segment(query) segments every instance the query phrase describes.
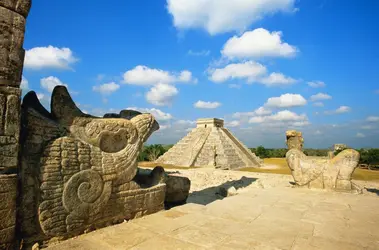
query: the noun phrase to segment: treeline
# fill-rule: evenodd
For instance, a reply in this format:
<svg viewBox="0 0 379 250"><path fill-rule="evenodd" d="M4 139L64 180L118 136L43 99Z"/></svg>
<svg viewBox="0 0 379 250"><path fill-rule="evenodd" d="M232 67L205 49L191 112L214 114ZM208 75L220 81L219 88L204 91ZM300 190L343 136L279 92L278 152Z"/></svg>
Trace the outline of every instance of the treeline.
<svg viewBox="0 0 379 250"><path fill-rule="evenodd" d="M288 150L287 148L279 148L275 149L269 148L264 148L263 146L259 146L256 148L251 148L249 149L259 157L263 159L264 158L284 158ZM327 149L304 149L303 151L305 155L310 156L327 156L329 150Z"/></svg>
<svg viewBox="0 0 379 250"><path fill-rule="evenodd" d="M149 145L143 146L143 148L141 152L138 157L138 161L154 161L157 159L171 148L174 145L167 145L155 144L151 144L153 145Z"/></svg>
<svg viewBox="0 0 379 250"><path fill-rule="evenodd" d="M144 146L141 152L138 157L138 161L155 161L159 157L169 150L173 145L151 144L153 145L148 145ZM263 159L266 158L284 158L288 150L285 148L279 148L275 149L269 148L265 148L262 146L255 148L251 148L249 149L259 157ZM360 164L374 165L379 165L379 149L358 149L361 155L360 160ZM302 151L308 156L319 156L324 157L328 156L329 149L315 149L309 148Z"/></svg>

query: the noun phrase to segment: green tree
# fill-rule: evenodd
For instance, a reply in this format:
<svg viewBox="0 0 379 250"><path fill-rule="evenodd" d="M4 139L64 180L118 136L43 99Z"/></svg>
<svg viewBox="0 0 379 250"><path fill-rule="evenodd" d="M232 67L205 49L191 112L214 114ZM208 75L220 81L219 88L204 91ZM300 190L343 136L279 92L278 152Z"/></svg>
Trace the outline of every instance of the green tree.
<svg viewBox="0 0 379 250"><path fill-rule="evenodd" d="M269 157L269 153L268 153L267 149L266 149L262 146L258 146L256 149L256 153L255 153L258 157L263 158L267 158Z"/></svg>

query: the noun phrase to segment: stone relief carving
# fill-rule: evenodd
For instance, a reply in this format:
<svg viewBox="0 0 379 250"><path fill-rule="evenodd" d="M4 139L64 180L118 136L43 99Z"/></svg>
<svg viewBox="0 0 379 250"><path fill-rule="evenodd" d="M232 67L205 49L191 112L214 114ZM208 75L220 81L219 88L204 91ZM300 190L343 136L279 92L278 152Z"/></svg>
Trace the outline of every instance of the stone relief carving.
<svg viewBox="0 0 379 250"><path fill-rule="evenodd" d="M289 150L286 155L286 159L289 167L291 170L292 175L297 186L312 188L330 189L351 191L353 190L360 191L360 188L351 181L351 178L354 171L357 168L360 156L356 150L351 149L347 149L338 154L334 159L310 157L306 156L299 148L302 148L303 139L300 132L292 131L286 133L288 140L289 138L293 141L287 143ZM289 134L295 136L288 136Z"/></svg>
<svg viewBox="0 0 379 250"><path fill-rule="evenodd" d="M41 105L35 93L30 91L25 97L22 106L22 122L23 126L21 164L21 209L20 213L21 233L25 239L44 240L53 237L68 237L79 234L85 231L158 211L164 208L165 190L165 184L164 171L156 171L159 176L154 176L158 181L140 183L137 173L137 157L143 144L148 138L159 126L152 115L124 111L119 114L105 115L112 118L99 118L82 113L76 106L64 86L58 86L53 90L50 113ZM129 119L123 118L123 114L127 114Z"/></svg>

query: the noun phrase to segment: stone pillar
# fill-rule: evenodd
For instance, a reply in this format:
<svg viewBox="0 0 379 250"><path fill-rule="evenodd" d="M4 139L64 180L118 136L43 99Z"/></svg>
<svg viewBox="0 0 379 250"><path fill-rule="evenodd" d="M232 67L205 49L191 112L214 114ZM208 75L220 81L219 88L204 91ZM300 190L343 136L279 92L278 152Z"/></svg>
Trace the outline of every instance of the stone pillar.
<svg viewBox="0 0 379 250"><path fill-rule="evenodd" d="M24 37L26 18L29 12L31 5L31 0L0 0L0 197L1 201L0 206L0 249L12 249L15 242L16 209L17 187L17 173L19 144L20 126L20 104L21 93L20 86L25 52L23 48Z"/></svg>
<svg viewBox="0 0 379 250"><path fill-rule="evenodd" d="M302 133L295 130L288 130L290 131L286 131L286 143L288 147L288 149L293 149L293 148L297 149L301 151L303 150L303 144L304 140L302 136Z"/></svg>

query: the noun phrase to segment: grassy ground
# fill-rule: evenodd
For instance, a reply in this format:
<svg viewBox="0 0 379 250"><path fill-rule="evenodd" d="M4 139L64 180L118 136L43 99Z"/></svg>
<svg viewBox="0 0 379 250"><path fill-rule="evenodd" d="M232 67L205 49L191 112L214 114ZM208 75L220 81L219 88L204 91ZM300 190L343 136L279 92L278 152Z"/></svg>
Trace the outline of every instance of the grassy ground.
<svg viewBox="0 0 379 250"><path fill-rule="evenodd" d="M244 168L238 170L240 171L257 172L262 173L285 174L290 175L291 173L285 158L266 158L263 162L267 165L275 165L279 167L275 169L266 169L248 168ZM375 181L379 181L379 171L376 171L364 169L356 169L353 174L352 178L356 180ZM159 164L151 162L140 162L139 165L143 167L150 167L161 166L167 169L190 169L187 167L183 167L166 164Z"/></svg>

